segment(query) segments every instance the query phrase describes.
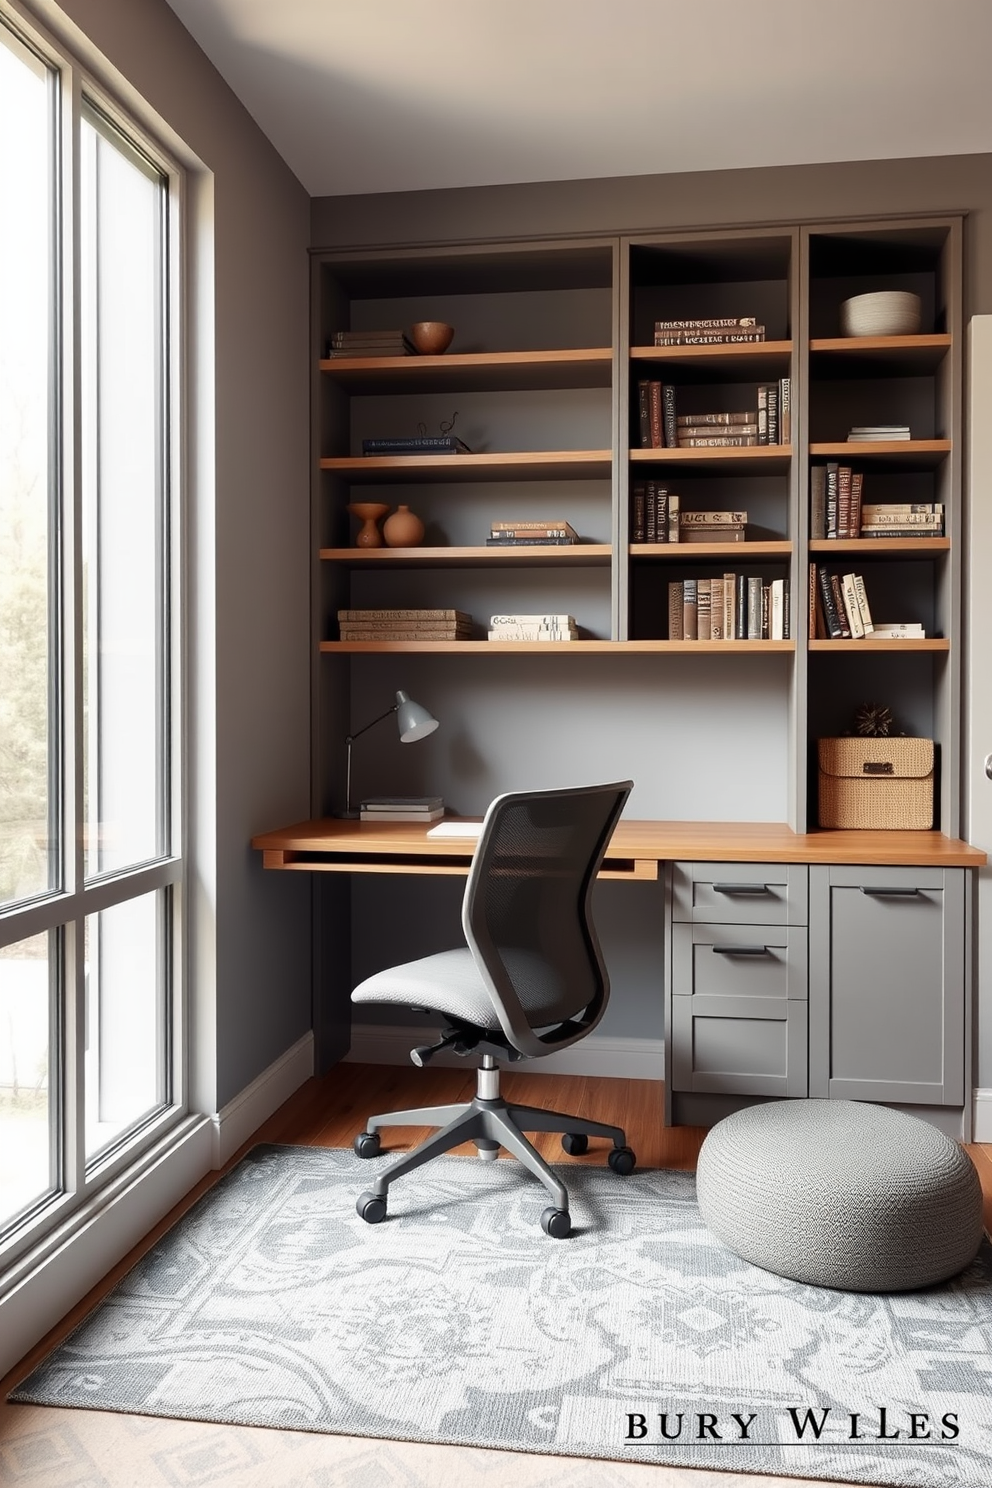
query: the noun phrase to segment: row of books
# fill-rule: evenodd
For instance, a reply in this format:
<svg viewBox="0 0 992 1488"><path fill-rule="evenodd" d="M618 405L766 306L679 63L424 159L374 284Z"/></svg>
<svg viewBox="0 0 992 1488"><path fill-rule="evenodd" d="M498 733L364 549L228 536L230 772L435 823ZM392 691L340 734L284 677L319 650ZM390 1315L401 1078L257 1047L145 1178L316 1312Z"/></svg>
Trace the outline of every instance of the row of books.
<svg viewBox="0 0 992 1488"><path fill-rule="evenodd" d="M340 331L334 333L326 345L326 359L354 357L374 357L414 355L415 349L402 330L368 331Z"/></svg>
<svg viewBox="0 0 992 1488"><path fill-rule="evenodd" d="M491 521L487 546L570 545L578 544L579 536L568 521L536 520L524 521Z"/></svg>
<svg viewBox="0 0 992 1488"><path fill-rule="evenodd" d="M471 639L473 635L473 621L470 615L457 609L434 609L428 608L398 609L340 609L337 613L341 641L366 641L434 640L441 641Z"/></svg>
<svg viewBox="0 0 992 1488"><path fill-rule="evenodd" d="M361 800L359 816L362 821L377 823L392 822L403 822L432 823L444 816L444 799L438 796L424 797L396 797L372 797Z"/></svg>
<svg viewBox="0 0 992 1488"><path fill-rule="evenodd" d="M847 436L848 442L877 442L908 441L911 437L910 427L905 425L894 426L888 425L878 425L876 426L852 426Z"/></svg>
<svg viewBox="0 0 992 1488"><path fill-rule="evenodd" d="M775 382L757 384L754 408L734 411L716 410L679 414L677 410L677 389L672 385L653 379L640 379L637 386L638 438L640 448L725 448L788 444L791 440L791 378L784 377Z"/></svg>
<svg viewBox="0 0 992 1488"><path fill-rule="evenodd" d="M417 455L435 455L472 454L470 447L459 438L453 435L375 437L362 440L362 456Z"/></svg>
<svg viewBox="0 0 992 1488"><path fill-rule="evenodd" d="M578 627L573 616L566 613L522 614L491 615L488 636L489 641L536 641L540 642L571 641L578 639Z"/></svg>
<svg viewBox="0 0 992 1488"><path fill-rule="evenodd" d="M810 535L812 539L849 539L863 537L943 536L944 507L942 503L923 502L919 503L865 502L863 498L863 473L835 460L824 464L812 465L810 475Z"/></svg>
<svg viewBox="0 0 992 1488"><path fill-rule="evenodd" d="M668 639L675 640L777 640L790 638L790 590L788 578L769 579L737 573L726 573L718 577L688 579L670 582L668 588Z"/></svg>
<svg viewBox="0 0 992 1488"><path fill-rule="evenodd" d="M756 317L701 318L680 320L655 320L654 325L654 345L715 345L760 342L765 340L766 332L765 326L757 323Z"/></svg>
<svg viewBox="0 0 992 1488"><path fill-rule="evenodd" d="M925 628L917 622L874 623L872 618L863 575L852 572L845 574L829 573L824 566L811 563L809 570L809 633L811 639L925 639Z"/></svg>
<svg viewBox="0 0 992 1488"><path fill-rule="evenodd" d="M638 482L632 487L630 539L631 543L705 543L746 541L747 511L719 510L690 511L681 509L680 496L655 482Z"/></svg>

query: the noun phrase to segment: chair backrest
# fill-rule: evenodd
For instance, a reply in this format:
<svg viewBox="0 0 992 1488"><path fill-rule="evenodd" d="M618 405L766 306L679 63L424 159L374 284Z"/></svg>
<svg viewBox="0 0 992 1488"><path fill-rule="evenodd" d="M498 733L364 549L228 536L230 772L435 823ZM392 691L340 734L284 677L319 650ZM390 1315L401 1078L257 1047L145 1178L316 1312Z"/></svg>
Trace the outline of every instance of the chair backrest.
<svg viewBox="0 0 992 1488"><path fill-rule="evenodd" d="M603 1015L609 994L609 981L591 914L592 888L606 849L632 787L632 782L503 794L488 809L463 900L462 923L466 940L492 997L494 1008L507 1039L521 1054L538 1055L573 1042L591 1030Z"/></svg>

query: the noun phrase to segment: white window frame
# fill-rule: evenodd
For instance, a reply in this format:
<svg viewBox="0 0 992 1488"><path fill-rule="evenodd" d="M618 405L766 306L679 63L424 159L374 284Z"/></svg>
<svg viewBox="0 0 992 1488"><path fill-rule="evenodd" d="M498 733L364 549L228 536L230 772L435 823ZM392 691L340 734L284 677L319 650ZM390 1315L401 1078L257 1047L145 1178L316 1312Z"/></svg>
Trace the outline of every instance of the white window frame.
<svg viewBox="0 0 992 1488"><path fill-rule="evenodd" d="M49 541L58 545L60 638L53 637L57 662L61 664L59 717L53 731L53 772L59 779L63 888L0 911L0 946L54 930L62 947L59 1067L50 1073L50 1091L62 1140L58 1191L44 1199L0 1241L0 1308L16 1286L86 1224L203 1121L188 1116L187 851L184 610L185 534L185 281L187 180L185 170L163 139L119 100L22 5L0 0L0 20L57 72L58 109L55 231L59 305L57 397L61 405L56 451L59 522ZM81 540L79 203L80 123L83 98L140 147L166 177L167 294L168 464L170 710L167 744L170 757L170 854L149 863L86 881L83 838L82 667L82 547ZM86 918L143 894L167 890L171 923L168 1101L87 1165L82 1080L85 1040L84 929Z"/></svg>

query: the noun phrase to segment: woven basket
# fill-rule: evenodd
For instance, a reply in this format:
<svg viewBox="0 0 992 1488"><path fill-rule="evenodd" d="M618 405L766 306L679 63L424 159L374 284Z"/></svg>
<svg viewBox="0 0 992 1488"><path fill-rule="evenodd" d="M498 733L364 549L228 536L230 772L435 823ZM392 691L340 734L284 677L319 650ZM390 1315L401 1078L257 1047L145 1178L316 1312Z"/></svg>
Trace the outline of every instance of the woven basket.
<svg viewBox="0 0 992 1488"><path fill-rule="evenodd" d="M926 830L933 826L934 760L934 741L921 738L880 738L845 737L818 740L818 760L819 826L826 828Z"/></svg>

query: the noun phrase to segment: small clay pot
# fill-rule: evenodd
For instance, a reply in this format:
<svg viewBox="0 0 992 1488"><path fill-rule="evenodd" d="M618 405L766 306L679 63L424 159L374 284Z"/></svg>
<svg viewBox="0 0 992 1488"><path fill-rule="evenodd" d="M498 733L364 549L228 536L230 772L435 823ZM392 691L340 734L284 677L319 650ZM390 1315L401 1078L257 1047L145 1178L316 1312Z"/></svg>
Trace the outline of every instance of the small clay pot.
<svg viewBox="0 0 992 1488"><path fill-rule="evenodd" d="M399 505L383 524L382 533L386 545L393 548L418 546L423 541L425 530L424 523L405 505Z"/></svg>
<svg viewBox="0 0 992 1488"><path fill-rule="evenodd" d="M454 327L441 322L427 321L416 323L410 327L409 336L418 353L428 355L440 355L448 348L454 336Z"/></svg>
<svg viewBox="0 0 992 1488"><path fill-rule="evenodd" d="M383 546L383 538L376 524L389 510L388 503L358 502L347 505L349 510L362 524L355 538L355 545L364 548Z"/></svg>

